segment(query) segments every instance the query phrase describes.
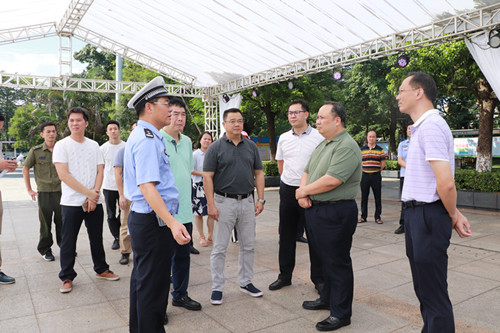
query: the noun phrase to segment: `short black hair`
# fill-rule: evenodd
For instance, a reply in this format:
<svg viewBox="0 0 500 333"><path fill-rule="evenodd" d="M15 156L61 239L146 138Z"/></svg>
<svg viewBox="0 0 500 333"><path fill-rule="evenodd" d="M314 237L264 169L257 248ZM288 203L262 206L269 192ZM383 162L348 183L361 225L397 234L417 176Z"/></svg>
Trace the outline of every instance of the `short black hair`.
<svg viewBox="0 0 500 333"><path fill-rule="evenodd" d="M232 108L225 110L223 116L223 121L226 121L227 117L228 114L231 113L238 113L243 116L241 110L237 108Z"/></svg>
<svg viewBox="0 0 500 333"><path fill-rule="evenodd" d="M40 125L40 132L43 132L46 127L50 126L54 126L56 129L57 131L57 127L55 123L53 122L45 122Z"/></svg>
<svg viewBox="0 0 500 333"><path fill-rule="evenodd" d="M106 132L108 128L108 125L114 124L118 126L118 129L120 129L120 125L118 121L114 120L109 120L106 124L105 129L106 127Z"/></svg>
<svg viewBox="0 0 500 333"><path fill-rule="evenodd" d="M67 119L69 120L70 115L74 113L78 113L83 115L85 121L89 122L89 111L86 109L82 107L72 107L74 108L70 108L67 113Z"/></svg>
<svg viewBox="0 0 500 333"><path fill-rule="evenodd" d="M426 73L422 72L411 72L406 76L411 78L409 84L414 88L422 88L427 98L432 102L434 102L437 96L437 87L435 81L432 76Z"/></svg>
<svg viewBox="0 0 500 333"><path fill-rule="evenodd" d="M211 132L207 131L205 131L201 133L196 143L195 148L201 148L201 140L205 134L211 135L210 136L213 142L213 137Z"/></svg>
<svg viewBox="0 0 500 333"><path fill-rule="evenodd" d="M291 105L300 104L303 110L304 111L308 112L310 111L308 103L304 100L295 100L291 102L290 102L288 106L289 109Z"/></svg>
<svg viewBox="0 0 500 333"><path fill-rule="evenodd" d="M323 104L325 105L331 105L332 107L331 111L332 113L333 114L339 117L340 117L341 121L343 126L345 126L346 118L346 111L344 107L339 103L334 101L328 101Z"/></svg>
<svg viewBox="0 0 500 333"><path fill-rule="evenodd" d="M154 103L158 101L160 97L165 97L169 98L169 102L170 100L170 98L169 97L165 96L162 96L158 97L152 98L148 100L142 99L135 107L137 116L139 117L140 116L144 113L146 103Z"/></svg>
<svg viewBox="0 0 500 333"><path fill-rule="evenodd" d="M0 115L0 121L5 121L5 117L1 112Z"/></svg>
<svg viewBox="0 0 500 333"><path fill-rule="evenodd" d="M136 124L137 124L137 120L136 120L132 122L129 127L129 131L132 131L132 129L135 123Z"/></svg>
<svg viewBox="0 0 500 333"><path fill-rule="evenodd" d="M170 100L169 101L170 106L175 106L173 105L184 108L185 110L187 109L186 104L183 100L177 97L175 97Z"/></svg>

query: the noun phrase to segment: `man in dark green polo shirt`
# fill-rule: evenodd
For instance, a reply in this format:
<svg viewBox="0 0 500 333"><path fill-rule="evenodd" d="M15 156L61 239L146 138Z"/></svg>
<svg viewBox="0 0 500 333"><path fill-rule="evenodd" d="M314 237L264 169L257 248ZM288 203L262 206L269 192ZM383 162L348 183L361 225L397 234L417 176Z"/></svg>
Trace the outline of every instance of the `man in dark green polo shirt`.
<svg viewBox="0 0 500 333"><path fill-rule="evenodd" d="M52 162L52 152L54 147L57 134L56 125L51 122L46 122L41 125L41 135L44 140L43 144L31 148L24 163L23 171L23 175L27 191L34 202L38 198L40 226L40 236L37 249L46 261L55 261L51 248L53 241L51 230L52 215L53 217L55 226L57 243L60 247L61 239L61 234L62 220L60 204L61 194L61 183L54 165ZM37 192L33 191L30 180L29 169L34 166L34 174L37 187Z"/></svg>
<svg viewBox="0 0 500 333"><path fill-rule="evenodd" d="M302 175L300 187L296 191L296 197L301 207L306 208L306 220L311 229L309 242L314 242L315 247L321 249L320 255L324 273L325 282L319 299L312 301L304 301L303 307L309 310L330 309L330 316L324 320L317 323L316 328L321 331L331 331L350 324L352 312L353 290L354 284L352 264L350 253L352 242L352 237L356 228L358 211L355 199L361 180L361 155L358 145L345 130L346 112L342 105L336 102L326 102L319 110L316 123L318 131L326 139L316 147Z"/></svg>

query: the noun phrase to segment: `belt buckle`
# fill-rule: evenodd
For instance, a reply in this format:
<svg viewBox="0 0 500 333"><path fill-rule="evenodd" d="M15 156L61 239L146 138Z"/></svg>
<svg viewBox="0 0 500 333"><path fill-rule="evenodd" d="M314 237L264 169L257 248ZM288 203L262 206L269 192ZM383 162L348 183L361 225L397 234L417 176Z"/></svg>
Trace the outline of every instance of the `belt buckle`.
<svg viewBox="0 0 500 333"><path fill-rule="evenodd" d="M242 200L243 199L243 195L238 194L236 197L237 200Z"/></svg>

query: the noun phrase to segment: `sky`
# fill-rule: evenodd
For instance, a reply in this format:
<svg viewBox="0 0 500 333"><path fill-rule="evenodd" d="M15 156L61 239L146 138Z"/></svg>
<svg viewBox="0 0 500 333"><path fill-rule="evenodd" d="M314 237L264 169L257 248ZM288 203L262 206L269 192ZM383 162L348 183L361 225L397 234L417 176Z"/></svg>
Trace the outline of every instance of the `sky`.
<svg viewBox="0 0 500 333"><path fill-rule="evenodd" d="M10 74L16 73L26 75L49 76L59 76L59 42L58 37L49 37L40 39L3 45L0 46L0 71ZM82 72L86 66L73 58L72 69L73 74L78 74ZM73 53L83 48L86 44L74 38L73 37L72 44Z"/></svg>

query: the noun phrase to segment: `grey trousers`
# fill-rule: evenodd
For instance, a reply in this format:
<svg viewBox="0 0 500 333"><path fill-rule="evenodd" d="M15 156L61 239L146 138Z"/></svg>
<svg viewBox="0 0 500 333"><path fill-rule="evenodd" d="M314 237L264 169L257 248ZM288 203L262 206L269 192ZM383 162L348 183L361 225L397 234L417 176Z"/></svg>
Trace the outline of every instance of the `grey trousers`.
<svg viewBox="0 0 500 333"><path fill-rule="evenodd" d="M226 252L230 239L233 228L236 227L238 235L240 249L239 254L238 275L240 286L245 286L250 283L253 277L254 250L255 236L255 211L253 197L251 196L241 200L228 198L214 193L214 199L219 215L218 221L215 221L214 228L213 249L210 258L213 291L223 291L225 283L225 266Z"/></svg>

